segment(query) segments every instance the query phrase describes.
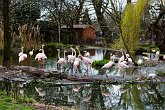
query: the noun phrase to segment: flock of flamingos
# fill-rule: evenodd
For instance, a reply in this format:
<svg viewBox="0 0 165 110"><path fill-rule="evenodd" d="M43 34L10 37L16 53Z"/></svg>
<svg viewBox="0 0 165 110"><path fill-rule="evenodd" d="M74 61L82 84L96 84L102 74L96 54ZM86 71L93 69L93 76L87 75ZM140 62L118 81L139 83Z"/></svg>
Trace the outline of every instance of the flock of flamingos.
<svg viewBox="0 0 165 110"><path fill-rule="evenodd" d="M88 71L91 69L93 61L90 58L90 53L86 51L84 51L85 53L83 56L80 51L78 46L76 46L76 49L75 49L71 47L71 54L66 56L66 50L63 51L63 57L60 56L60 49L57 49L58 53L58 59L57 64L60 65L60 72L64 72L65 71L64 67L67 63L71 64L71 68L78 69L82 66L80 65L85 65L84 67L86 68L87 74L88 76ZM130 58L129 54L126 54L121 48L122 56L118 58L115 56L117 55L110 54L110 58L109 62L102 66L101 69L107 70L114 66L115 65L119 67L117 68L128 68L133 65L132 59ZM44 51L44 45L42 45L42 48L38 51L40 52L36 54L35 59L36 60L38 60L39 68L44 67L44 63L47 58ZM21 61L22 62L27 58L27 54L23 52L23 48L22 46L21 51L18 55L19 57L19 65L21 65ZM144 64L145 62L150 60L151 59L143 55L143 57L138 59L137 64L140 65ZM157 75L152 73L148 75L150 76L149 77L155 78L156 76ZM158 50L155 55L156 58L158 58L160 54ZM33 54L34 49L32 49L29 53L30 56L34 55ZM117 64L115 63L116 59L118 60L118 62ZM78 51L78 55L77 56L76 50ZM108 77L107 74L106 76ZM165 59L165 56L164 57Z"/></svg>

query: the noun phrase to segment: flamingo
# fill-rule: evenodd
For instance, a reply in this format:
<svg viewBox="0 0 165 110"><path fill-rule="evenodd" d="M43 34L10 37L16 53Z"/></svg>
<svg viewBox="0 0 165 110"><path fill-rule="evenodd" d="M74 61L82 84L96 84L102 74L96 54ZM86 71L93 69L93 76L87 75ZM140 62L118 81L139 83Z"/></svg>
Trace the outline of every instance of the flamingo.
<svg viewBox="0 0 165 110"><path fill-rule="evenodd" d="M123 62L119 62L118 65L119 67L124 68L129 68L128 64L127 66L127 61L121 61Z"/></svg>
<svg viewBox="0 0 165 110"><path fill-rule="evenodd" d="M122 55L119 59L118 63L119 63L125 60L129 60L128 59L126 55L123 50L124 49L121 49Z"/></svg>
<svg viewBox="0 0 165 110"><path fill-rule="evenodd" d="M64 66L65 65L67 61L66 62L65 53L68 51L64 50L64 57L62 59L60 56L60 51L61 50L57 49L58 53L58 59L57 64L60 64L61 66L61 73L62 71L62 64Z"/></svg>
<svg viewBox="0 0 165 110"><path fill-rule="evenodd" d="M85 50L84 53L85 51L84 56L86 57L90 57L90 53L89 52Z"/></svg>
<svg viewBox="0 0 165 110"><path fill-rule="evenodd" d="M142 59L138 59L137 63L138 65L142 65L143 64L143 60Z"/></svg>
<svg viewBox="0 0 165 110"><path fill-rule="evenodd" d="M73 63L76 56L76 55L77 54L73 55L73 51L76 51L72 48L69 48L72 50L72 54L67 56L68 58L68 62Z"/></svg>
<svg viewBox="0 0 165 110"><path fill-rule="evenodd" d="M163 59L165 60L165 55L163 55Z"/></svg>
<svg viewBox="0 0 165 110"><path fill-rule="evenodd" d="M81 59L78 57L77 56L74 60L73 65L74 68L79 69L80 67ZM76 51L74 49L75 55L76 57Z"/></svg>
<svg viewBox="0 0 165 110"><path fill-rule="evenodd" d="M32 56L33 54L34 49L33 48L30 52L29 50L29 55Z"/></svg>
<svg viewBox="0 0 165 110"><path fill-rule="evenodd" d="M109 61L109 62L104 65L103 65L101 69L106 69L107 70L113 66L114 64L114 62L113 61ZM108 78L107 74L106 75Z"/></svg>
<svg viewBox="0 0 165 110"><path fill-rule="evenodd" d="M18 54L19 58L19 65L21 65L21 61L22 62L27 58L27 54L23 53L23 48L25 47L22 47L21 50L22 51Z"/></svg>
<svg viewBox="0 0 165 110"><path fill-rule="evenodd" d="M21 56L23 53L23 48L25 47L21 47L21 52L19 52L18 56Z"/></svg>
<svg viewBox="0 0 165 110"><path fill-rule="evenodd" d="M116 60L116 56L111 54L110 55L110 60L112 60L114 62Z"/></svg>
<svg viewBox="0 0 165 110"><path fill-rule="evenodd" d="M156 60L159 60L160 51L156 51Z"/></svg>
<svg viewBox="0 0 165 110"><path fill-rule="evenodd" d="M74 86L73 87L73 91L76 92L80 92L78 91L82 88L80 86L76 85Z"/></svg>
<svg viewBox="0 0 165 110"><path fill-rule="evenodd" d="M42 48L42 49L38 50L42 52L39 52L37 55L36 53L35 60L38 60L39 65L43 65L44 68L44 63L47 58L47 56L45 55L43 47Z"/></svg>
<svg viewBox="0 0 165 110"><path fill-rule="evenodd" d="M87 66L87 72L88 70L88 67L90 67L90 70L93 62L90 58L82 56L78 47L76 45L76 49L77 49L79 53L78 57L85 62L86 66ZM88 72L87 73L87 77L88 76Z"/></svg>
<svg viewBox="0 0 165 110"><path fill-rule="evenodd" d="M133 61L131 60L133 59L126 57L130 54L127 54L127 56L121 48L122 55L123 56L119 58L118 67L123 68L128 68L129 66L127 64Z"/></svg>
<svg viewBox="0 0 165 110"><path fill-rule="evenodd" d="M141 58L145 61L149 61L151 59L148 57L144 56Z"/></svg>
<svg viewBox="0 0 165 110"><path fill-rule="evenodd" d="M150 73L148 76L148 78L152 78L152 79L156 78L156 74L154 73Z"/></svg>
<svg viewBox="0 0 165 110"><path fill-rule="evenodd" d="M41 89L43 88L39 88L35 87L35 89L39 96L41 96L43 98L46 94L46 92Z"/></svg>
<svg viewBox="0 0 165 110"><path fill-rule="evenodd" d="M114 65L114 61L111 61L111 59L108 63L104 64L101 69L106 69L107 70L113 66ZM110 54L110 60L111 58L112 54ZM108 78L107 74L106 75Z"/></svg>

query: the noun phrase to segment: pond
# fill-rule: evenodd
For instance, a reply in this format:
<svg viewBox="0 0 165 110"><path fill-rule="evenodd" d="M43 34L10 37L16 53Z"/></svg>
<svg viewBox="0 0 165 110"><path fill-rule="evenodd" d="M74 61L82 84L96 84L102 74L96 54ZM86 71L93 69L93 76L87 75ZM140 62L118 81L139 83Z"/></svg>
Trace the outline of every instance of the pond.
<svg viewBox="0 0 165 110"><path fill-rule="evenodd" d="M52 78L46 78L44 79L40 79L33 81L28 81L21 84L17 82L6 82L2 81L0 82L1 90L5 90L14 92L18 92L18 93L28 97L33 98L38 101L42 103L58 106L66 106L71 109L86 110L136 110L134 109L141 110L161 110L165 109L165 83L156 83L152 82L148 84L130 84L126 83L120 84L95 83L76 82L72 82L64 79L62 80L56 80ZM128 69L122 70L114 67L106 72L110 76L121 76L121 75L129 77L133 77L137 78L140 74L147 75L153 72L158 68L165 68L165 63L162 61L158 62L154 62L156 66L152 67L141 67L143 66L133 67ZM97 48L99 49L87 49L90 51L92 60L103 60L104 56L110 53L110 50L103 49ZM45 69L51 71L57 71L57 56L47 59L45 65ZM37 61L34 60L34 57L29 57L22 65L38 67ZM99 69L93 68L91 70L91 75L103 74L104 77L105 72ZM11 58L13 65L18 65L18 60L17 56ZM0 62L2 62L2 57L0 57ZM8 85L5 84L8 83Z"/></svg>
<svg viewBox="0 0 165 110"><path fill-rule="evenodd" d="M71 109L82 110L136 110L163 110L165 107L165 83L137 84L121 84L117 85L113 84L91 83L73 82L71 82L64 80L55 81L51 80L39 80L35 82L19 83L8 83L8 85L3 83L5 82L0 82L1 88L2 91L6 88L7 91L11 91L18 95L18 94L32 98L36 100L41 103L44 103L48 105L61 106L65 106ZM10 84L10 88L9 90L9 86Z"/></svg>

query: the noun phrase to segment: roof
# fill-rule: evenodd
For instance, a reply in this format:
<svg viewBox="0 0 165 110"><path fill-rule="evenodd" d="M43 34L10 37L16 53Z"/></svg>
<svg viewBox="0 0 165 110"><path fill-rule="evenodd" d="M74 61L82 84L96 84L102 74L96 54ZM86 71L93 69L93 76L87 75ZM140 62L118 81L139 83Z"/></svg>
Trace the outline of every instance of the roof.
<svg viewBox="0 0 165 110"><path fill-rule="evenodd" d="M77 25L73 25L73 28L76 28L83 29L87 27L91 27L95 29L94 27L90 25L78 24ZM65 26L60 27L64 29L65 28L70 28L68 26L64 25Z"/></svg>

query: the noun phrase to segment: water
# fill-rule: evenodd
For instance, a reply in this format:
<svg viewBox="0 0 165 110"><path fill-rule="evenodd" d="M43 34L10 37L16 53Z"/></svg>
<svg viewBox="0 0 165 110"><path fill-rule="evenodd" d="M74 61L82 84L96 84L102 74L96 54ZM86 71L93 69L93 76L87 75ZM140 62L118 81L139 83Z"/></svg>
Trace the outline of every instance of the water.
<svg viewBox="0 0 165 110"><path fill-rule="evenodd" d="M19 87L20 83L14 82L5 82L1 81L0 84L1 90L16 92L20 94L20 95L24 95L34 99L42 103L49 104L57 106L66 106L70 108L76 108L79 110L165 110L165 83L137 84L120 84L116 85L112 84L92 83L73 82L66 80L56 80L52 78L46 79L40 79L36 81L23 82L23 87ZM140 74L148 74L154 72L158 68L164 68L165 64L159 61L160 65L153 67L143 67L131 68L119 71L119 69L113 68L108 71L108 75L120 75L131 76L137 76ZM109 54L109 51L104 49L88 49L91 53L91 60L102 60L105 55ZM46 60L45 69L53 71L57 70L57 55L53 58L49 58ZM38 67L38 63L34 60L34 56L33 58L28 57L28 59L22 65ZM92 75L100 74L105 73L98 69L92 68ZM11 58L13 66L18 64L17 56ZM0 56L0 62L2 62L2 58ZM21 89L21 94L20 92Z"/></svg>
<svg viewBox="0 0 165 110"><path fill-rule="evenodd" d="M55 81L55 80L40 80L36 82L33 82L23 83L23 86L21 88L20 83L9 83L7 84L3 82L0 82L1 88L1 90L16 92L21 95L33 98L38 101L38 102L56 106L65 106L72 109L72 108L76 108L79 110L164 110L165 108L165 83L149 84L123 84L117 85L111 84L89 83L71 82L64 80ZM20 93L20 90L24 92Z"/></svg>

